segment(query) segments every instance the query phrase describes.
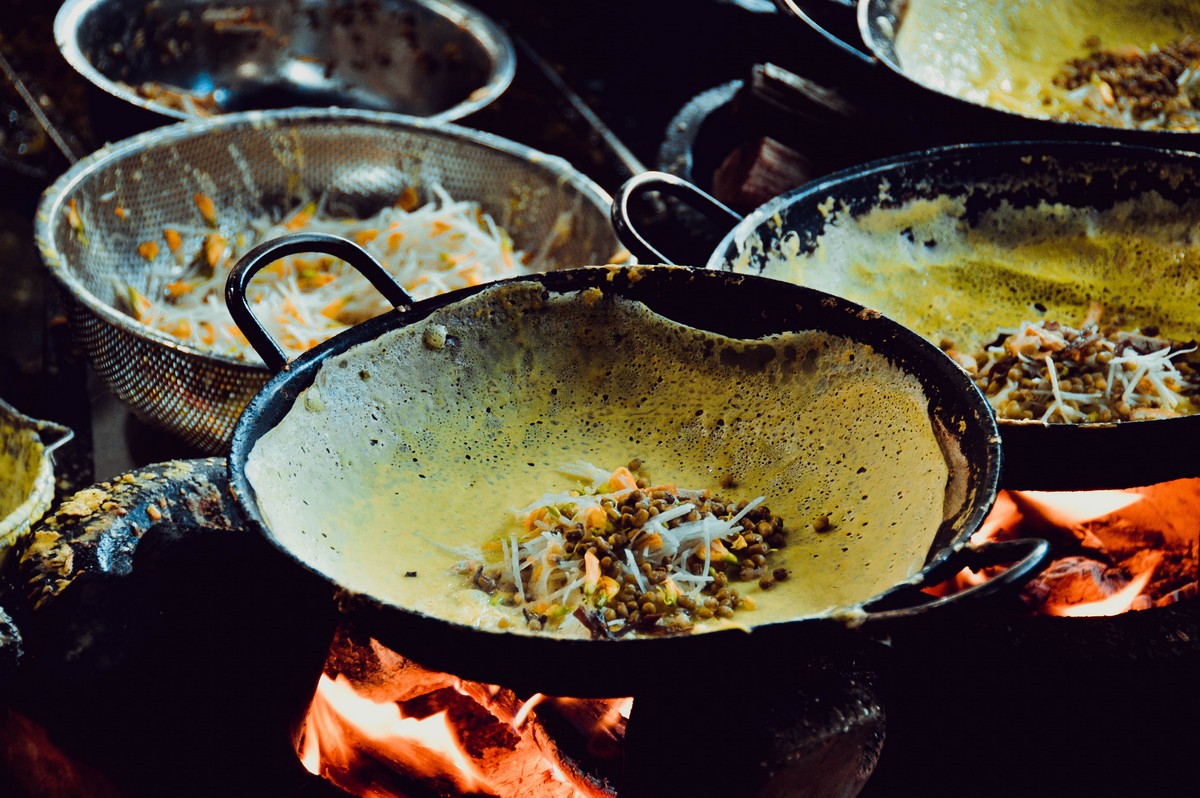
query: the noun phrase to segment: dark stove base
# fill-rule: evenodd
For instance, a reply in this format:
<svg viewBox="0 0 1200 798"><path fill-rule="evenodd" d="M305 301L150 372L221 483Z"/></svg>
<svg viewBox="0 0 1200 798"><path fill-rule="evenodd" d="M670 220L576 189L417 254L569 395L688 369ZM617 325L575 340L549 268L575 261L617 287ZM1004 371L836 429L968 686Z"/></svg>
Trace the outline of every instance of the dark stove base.
<svg viewBox="0 0 1200 798"><path fill-rule="evenodd" d="M1190 600L1163 608L1107 618L1068 618L1020 617L999 611L945 617L895 632L891 658L884 671L883 698L888 710L888 739L875 774L862 793L863 798L890 798L919 789L923 798L1042 796L1169 796L1194 794L1200 737L1200 602Z"/></svg>

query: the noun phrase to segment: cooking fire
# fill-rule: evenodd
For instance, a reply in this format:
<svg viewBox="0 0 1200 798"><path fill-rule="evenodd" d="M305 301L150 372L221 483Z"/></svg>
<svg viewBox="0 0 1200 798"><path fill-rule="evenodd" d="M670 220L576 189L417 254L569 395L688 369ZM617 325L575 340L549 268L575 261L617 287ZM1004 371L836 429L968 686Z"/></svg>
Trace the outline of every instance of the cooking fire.
<svg viewBox="0 0 1200 798"><path fill-rule="evenodd" d="M1043 538L1050 541L1055 561L1025 587L1020 598L1036 614L1060 616L1103 616L1167 605L1198 595L1197 547L1200 540L1200 479L1184 479L1131 489L1066 492L1002 491L983 526L971 537L974 543L1029 537ZM994 572L988 568L977 573L964 568L944 589L947 593L986 581Z"/></svg>
<svg viewBox="0 0 1200 798"><path fill-rule="evenodd" d="M536 694L524 698L505 688L468 681L425 669L371 639L359 640L343 627L336 636L302 732L299 754L305 767L351 794L375 798L431 794L471 794L549 798L580 796L599 798L617 794L611 780L620 763L625 726L633 699L588 699L554 698Z"/></svg>

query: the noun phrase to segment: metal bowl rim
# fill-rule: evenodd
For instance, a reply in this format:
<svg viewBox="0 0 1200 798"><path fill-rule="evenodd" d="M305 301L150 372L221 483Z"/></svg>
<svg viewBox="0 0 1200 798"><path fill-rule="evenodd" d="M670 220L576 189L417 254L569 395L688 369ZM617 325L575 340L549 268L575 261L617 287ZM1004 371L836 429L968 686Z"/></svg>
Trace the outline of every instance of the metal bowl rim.
<svg viewBox="0 0 1200 798"><path fill-rule="evenodd" d="M148 131L103 147L79 161L47 188L39 203L34 222L35 242L46 267L65 292L102 320L136 337L185 355L268 375L267 369L261 364L189 345L174 337L143 324L90 292L65 265L54 240L54 224L71 194L80 183L113 165L150 149L204 136L212 132L229 128L263 129L275 126L348 123L404 130L460 141L515 157L554 175L560 186L570 186L595 207L602 209L612 205L611 195L564 159L495 135L451 123L390 113L349 109L331 108L327 109L290 109L242 112L186 121Z"/></svg>
<svg viewBox="0 0 1200 798"><path fill-rule="evenodd" d="M426 7L467 31L490 55L493 64L489 79L464 100L441 112L422 118L434 121L450 121L459 119L483 108L498 98L508 88L515 76L517 58L513 42L501 26L474 7L456 0L408 0ZM79 47L77 35L82 21L90 11L105 4L111 0L66 0L56 15L53 32L58 49L71 67L97 88L114 97L150 112L182 121L204 118L189 114L147 99L106 76L95 68Z"/></svg>

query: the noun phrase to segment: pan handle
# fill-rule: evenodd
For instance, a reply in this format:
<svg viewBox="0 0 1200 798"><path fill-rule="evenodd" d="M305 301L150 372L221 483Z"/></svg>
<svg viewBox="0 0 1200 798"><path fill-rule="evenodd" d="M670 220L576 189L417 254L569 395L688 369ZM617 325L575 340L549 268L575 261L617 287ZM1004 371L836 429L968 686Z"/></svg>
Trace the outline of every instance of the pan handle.
<svg viewBox="0 0 1200 798"><path fill-rule="evenodd" d="M647 193L655 191L674 197L718 224L731 228L742 221L743 217L688 181L664 172L650 171L632 177L622 185L611 210L612 223L619 241L642 263L676 264L668 258L638 230L629 212L631 202L641 198Z"/></svg>
<svg viewBox="0 0 1200 798"><path fill-rule="evenodd" d="M394 307L401 308L413 304L413 300L401 285L369 254L354 242L332 234L307 232L288 234L259 244L244 255L233 268L226 282L226 303L233 319L250 344L272 372L279 372L288 362L283 350L254 315L247 298L247 290L252 277L263 268L284 257L302 253L321 253L341 259L361 273Z"/></svg>
<svg viewBox="0 0 1200 798"><path fill-rule="evenodd" d="M872 55L833 32L830 26L821 22L804 8L804 3L793 0L774 0L775 5L782 14L793 17L804 23L838 49L865 65L872 66L878 64L878 60ZM846 15L846 23L857 29L855 10L858 4L855 0L813 0L828 9L828 13L835 16L841 14Z"/></svg>
<svg viewBox="0 0 1200 798"><path fill-rule="evenodd" d="M1020 586L1041 572L1050 562L1050 545L1046 540L1031 538L991 541L978 544L969 544L956 556L952 556L926 576L922 584L935 583L965 567L975 570L1010 562L1014 563L1002 573L982 583L941 598L933 598L919 592L920 585L914 586L912 593L905 592L906 599L925 596L926 600L896 609L873 611L870 602L862 607L869 621L902 619L921 615L931 610L991 596L1011 587ZM890 596L879 603L889 603Z"/></svg>

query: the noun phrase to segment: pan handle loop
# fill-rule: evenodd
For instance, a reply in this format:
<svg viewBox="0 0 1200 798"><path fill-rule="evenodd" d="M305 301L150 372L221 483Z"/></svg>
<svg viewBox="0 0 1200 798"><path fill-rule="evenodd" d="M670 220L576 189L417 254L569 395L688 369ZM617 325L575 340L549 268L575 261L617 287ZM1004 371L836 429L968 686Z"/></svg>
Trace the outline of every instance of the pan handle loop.
<svg viewBox="0 0 1200 798"><path fill-rule="evenodd" d="M1050 545L1046 540L1031 538L991 541L979 544L969 544L956 556L952 556L927 576L922 584L933 583L966 567L976 570L996 565L1012 562L1011 566L1001 573L981 583L941 598L930 597L914 588L912 593L905 592L905 598L925 596L926 600L895 609L872 611L872 602L863 606L868 621L903 619L923 614L931 610L967 601L978 600L1024 584L1046 568L1050 561ZM888 597L877 602L883 604L890 603Z"/></svg>
<svg viewBox="0 0 1200 798"><path fill-rule="evenodd" d="M288 234L259 244L244 255L233 268L226 282L225 298L230 313L238 327L272 373L282 370L288 361L283 350L254 315L247 298L247 291L250 281L258 271L284 257L302 253L321 253L341 259L357 270L397 309L413 305L413 300L401 285L368 253L354 242L332 234L307 232Z"/></svg>
<svg viewBox="0 0 1200 798"><path fill-rule="evenodd" d="M621 187L611 209L612 224L619 240L642 263L657 263L675 265L675 261L668 258L638 230L629 212L631 202L642 199L649 192L658 192L674 197L718 224L730 228L741 222L743 217L688 181L665 172L649 171L630 178Z"/></svg>
<svg viewBox="0 0 1200 798"><path fill-rule="evenodd" d="M835 33L828 25L821 22L804 8L804 3L796 0L773 0L777 8L784 15L793 17L804 23L838 49L863 64L870 66L879 64L876 58ZM855 0L814 0L819 4L829 9L829 13L835 15L844 13L847 17L847 24L855 26L856 15L855 10L858 4Z"/></svg>

